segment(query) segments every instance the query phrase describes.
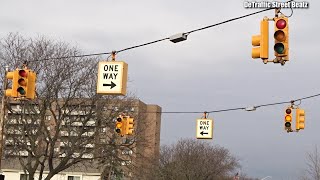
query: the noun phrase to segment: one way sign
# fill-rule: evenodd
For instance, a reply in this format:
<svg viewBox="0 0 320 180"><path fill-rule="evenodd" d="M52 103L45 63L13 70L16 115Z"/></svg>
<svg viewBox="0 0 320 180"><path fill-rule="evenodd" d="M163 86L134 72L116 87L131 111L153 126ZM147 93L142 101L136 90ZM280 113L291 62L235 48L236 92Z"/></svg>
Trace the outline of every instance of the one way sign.
<svg viewBox="0 0 320 180"><path fill-rule="evenodd" d="M126 95L127 74L128 65L124 62L116 61L103 61L99 62L98 74L97 87L97 93L99 94L114 95Z"/></svg>
<svg viewBox="0 0 320 180"><path fill-rule="evenodd" d="M213 120L211 119L197 119L197 128L196 137L199 139L212 139L213 137Z"/></svg>

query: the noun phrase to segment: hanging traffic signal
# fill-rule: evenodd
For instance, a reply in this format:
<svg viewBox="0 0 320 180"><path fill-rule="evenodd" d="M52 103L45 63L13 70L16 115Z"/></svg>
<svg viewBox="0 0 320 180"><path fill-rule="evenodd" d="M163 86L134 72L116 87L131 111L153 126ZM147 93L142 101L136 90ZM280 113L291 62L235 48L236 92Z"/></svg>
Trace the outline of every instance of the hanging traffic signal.
<svg viewBox="0 0 320 180"><path fill-rule="evenodd" d="M252 45L255 46L260 46L258 47L253 47L252 50L252 58L259 58L264 59L262 60L268 59L269 51L268 52L269 46L269 25L268 20L269 19L265 18L261 21L260 26L260 34L258 35L252 36Z"/></svg>
<svg viewBox="0 0 320 180"><path fill-rule="evenodd" d="M14 98L18 97L18 91L17 93L18 85L18 77L19 75L17 70L11 72L7 72L6 77L8 80L12 80L12 85L11 89L6 89L5 94L5 96L9 97L13 97Z"/></svg>
<svg viewBox="0 0 320 180"><path fill-rule="evenodd" d="M115 130L117 134L123 136L125 133L125 121L123 117L124 116L119 115L116 120L116 126Z"/></svg>
<svg viewBox="0 0 320 180"><path fill-rule="evenodd" d="M275 42L274 47L274 53L278 61L279 60L284 61L288 61L289 59L289 29L288 18L286 17L277 17L275 18L274 19L275 23L274 38Z"/></svg>
<svg viewBox="0 0 320 180"><path fill-rule="evenodd" d="M292 130L291 126L292 124L291 125L292 119L292 108L290 107L288 107L285 112L285 129L287 132L291 132Z"/></svg>
<svg viewBox="0 0 320 180"><path fill-rule="evenodd" d="M132 135L134 130L134 119L128 116L126 119L126 130L125 134L130 135Z"/></svg>
<svg viewBox="0 0 320 180"><path fill-rule="evenodd" d="M297 108L296 111L296 130L304 129L305 127L305 111L302 109Z"/></svg>
<svg viewBox="0 0 320 180"><path fill-rule="evenodd" d="M35 92L36 78L36 74L30 70L25 68L26 69L16 69L16 70L12 72L8 72L6 76L8 80L9 79L12 79L12 87L11 89L7 89L5 95L9 97L18 98L24 98L31 99L31 100L35 98Z"/></svg>

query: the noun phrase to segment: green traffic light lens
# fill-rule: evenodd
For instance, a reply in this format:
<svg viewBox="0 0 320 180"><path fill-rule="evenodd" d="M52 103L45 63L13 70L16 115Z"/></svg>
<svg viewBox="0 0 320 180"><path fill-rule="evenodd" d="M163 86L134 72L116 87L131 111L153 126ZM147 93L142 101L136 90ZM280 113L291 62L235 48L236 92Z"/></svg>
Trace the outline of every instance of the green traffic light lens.
<svg viewBox="0 0 320 180"><path fill-rule="evenodd" d="M21 95L25 95L26 93L25 89L21 87L20 86L17 90Z"/></svg>
<svg viewBox="0 0 320 180"><path fill-rule="evenodd" d="M274 50L279 54L283 54L285 49L283 44L281 43L276 43L274 47Z"/></svg>
<svg viewBox="0 0 320 180"><path fill-rule="evenodd" d="M286 128L291 127L291 123L290 122L286 122L285 125L285 127L288 127Z"/></svg>
<svg viewBox="0 0 320 180"><path fill-rule="evenodd" d="M118 133L120 133L122 131L119 129L114 130Z"/></svg>

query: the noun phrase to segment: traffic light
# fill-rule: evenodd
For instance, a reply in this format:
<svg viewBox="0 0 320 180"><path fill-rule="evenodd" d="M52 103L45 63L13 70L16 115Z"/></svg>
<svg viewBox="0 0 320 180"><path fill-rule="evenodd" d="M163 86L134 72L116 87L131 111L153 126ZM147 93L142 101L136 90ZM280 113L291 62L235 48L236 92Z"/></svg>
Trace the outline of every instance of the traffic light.
<svg viewBox="0 0 320 180"><path fill-rule="evenodd" d="M12 72L8 72L6 77L8 78L6 79L12 79L12 88L6 90L6 96L16 98L21 98L23 97L31 100L35 98L35 92L36 78L36 74L30 70L28 69L16 69L16 70Z"/></svg>
<svg viewBox="0 0 320 180"><path fill-rule="evenodd" d="M296 130L304 129L305 127L305 111L302 109L297 108L296 111Z"/></svg>
<svg viewBox="0 0 320 180"><path fill-rule="evenodd" d="M260 34L258 35L252 36L252 45L255 46L260 46L258 47L253 47L252 50L252 58L257 59L255 58L260 58L264 60L267 59L268 59L269 51L268 52L269 46L269 25L268 20L269 19L265 18L261 21L260 26Z"/></svg>
<svg viewBox="0 0 320 180"><path fill-rule="evenodd" d="M115 130L117 134L123 136L125 133L125 121L123 117L124 116L119 115L116 120L116 126Z"/></svg>
<svg viewBox="0 0 320 180"><path fill-rule="evenodd" d="M18 91L17 93L18 85L18 72L16 69L15 71L9 72L7 72L6 77L8 80L12 80L12 85L11 89L6 89L5 94L5 96L10 97L14 97L14 98L18 97Z"/></svg>
<svg viewBox="0 0 320 180"><path fill-rule="evenodd" d="M291 125L292 119L292 108L290 107L288 107L285 112L285 130L288 132L292 131Z"/></svg>
<svg viewBox="0 0 320 180"><path fill-rule="evenodd" d="M275 23L274 36L275 43L274 46L274 53L277 59L279 60L288 61L289 59L289 29L288 18L286 17L278 17L274 18Z"/></svg>
<svg viewBox="0 0 320 180"><path fill-rule="evenodd" d="M125 134L130 135L132 135L134 130L134 119L128 116L126 120L126 130Z"/></svg>

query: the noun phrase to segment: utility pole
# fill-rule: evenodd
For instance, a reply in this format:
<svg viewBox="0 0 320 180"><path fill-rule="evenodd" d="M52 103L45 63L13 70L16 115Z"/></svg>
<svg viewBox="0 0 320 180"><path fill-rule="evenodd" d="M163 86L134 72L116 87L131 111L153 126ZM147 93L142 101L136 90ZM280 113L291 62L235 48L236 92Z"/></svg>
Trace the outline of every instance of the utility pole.
<svg viewBox="0 0 320 180"><path fill-rule="evenodd" d="M6 66L3 80L3 92L1 105L1 109L0 126L0 174L2 174L2 160L4 139L4 127L5 111L5 105L6 99L5 94L7 87L7 79L6 75L8 71L9 66Z"/></svg>

